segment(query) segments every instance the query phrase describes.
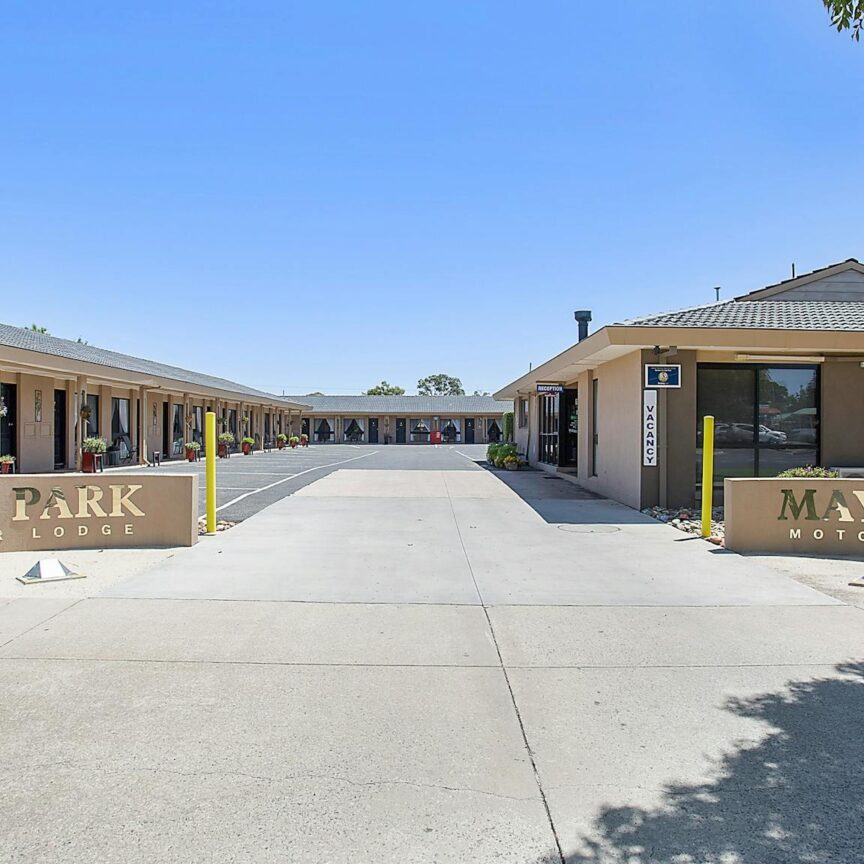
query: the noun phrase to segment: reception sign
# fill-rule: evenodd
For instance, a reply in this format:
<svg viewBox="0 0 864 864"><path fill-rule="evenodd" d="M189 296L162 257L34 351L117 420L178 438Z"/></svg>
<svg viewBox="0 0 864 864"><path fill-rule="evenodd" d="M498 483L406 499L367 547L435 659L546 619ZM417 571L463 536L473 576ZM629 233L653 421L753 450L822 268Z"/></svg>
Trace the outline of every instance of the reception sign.
<svg viewBox="0 0 864 864"><path fill-rule="evenodd" d="M0 551L41 551L92 548L191 546L197 541L197 478L189 475L111 474L94 475L9 475L0 477Z"/></svg>
<svg viewBox="0 0 864 864"><path fill-rule="evenodd" d="M864 479L827 479L737 478L725 480L725 544L728 549L738 552L764 552L790 554L864 555Z"/></svg>

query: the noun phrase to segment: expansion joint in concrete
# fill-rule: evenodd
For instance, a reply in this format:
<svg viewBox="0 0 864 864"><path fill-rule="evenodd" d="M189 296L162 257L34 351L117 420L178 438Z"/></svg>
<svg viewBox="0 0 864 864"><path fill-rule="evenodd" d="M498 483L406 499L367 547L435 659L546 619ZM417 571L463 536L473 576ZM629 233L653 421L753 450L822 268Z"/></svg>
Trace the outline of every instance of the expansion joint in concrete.
<svg viewBox="0 0 864 864"><path fill-rule="evenodd" d="M476 592L483 611L505 683L507 687L524 746L529 760L539 795L555 845L559 864L566 864L563 849L543 786L536 760L528 738L525 726L508 672L505 665L493 624L470 560L445 476L443 479L461 548Z"/></svg>

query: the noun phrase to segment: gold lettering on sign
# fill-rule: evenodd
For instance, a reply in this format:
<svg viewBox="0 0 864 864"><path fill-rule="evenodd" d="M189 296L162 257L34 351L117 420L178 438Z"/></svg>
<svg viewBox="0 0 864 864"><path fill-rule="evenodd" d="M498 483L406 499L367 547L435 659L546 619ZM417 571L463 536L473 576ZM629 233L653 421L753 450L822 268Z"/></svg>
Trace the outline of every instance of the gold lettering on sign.
<svg viewBox="0 0 864 864"><path fill-rule="evenodd" d="M110 536L111 534L111 526L106 524L101 526L101 531L104 536Z"/></svg>
<svg viewBox="0 0 864 864"><path fill-rule="evenodd" d="M89 530L86 525L78 525L78 536L81 537L87 536Z"/></svg>
<svg viewBox="0 0 864 864"><path fill-rule="evenodd" d="M89 518L88 510L95 516L105 518L107 515L99 503L102 500L104 492L100 487L93 485L77 486L78 492L78 507L77 518Z"/></svg>
<svg viewBox="0 0 864 864"><path fill-rule="evenodd" d="M834 512L839 514L838 521L843 522L855 522L842 491L834 488L831 498L823 516L823 521L829 521L830 515Z"/></svg>
<svg viewBox="0 0 864 864"><path fill-rule="evenodd" d="M142 517L145 515L130 499L133 494L142 488L142 485L129 484L127 493L123 494L124 485L109 485L112 492L112 510L110 514L111 517L122 517L124 514L123 510L124 505L128 511L129 515Z"/></svg>
<svg viewBox="0 0 864 864"><path fill-rule="evenodd" d="M788 518L786 514L788 508L792 513L794 519L799 519L802 512L806 509L805 519L812 521L819 520L816 511L814 497L817 489L806 489L800 502L796 500L793 489L782 489L783 499L782 507L777 521L786 521Z"/></svg>
<svg viewBox="0 0 864 864"><path fill-rule="evenodd" d="M853 490L852 494L859 502L864 509L864 491L860 490ZM864 522L864 518L862 518L861 522Z"/></svg>
<svg viewBox="0 0 864 864"><path fill-rule="evenodd" d="M72 519L73 515L66 501L65 493L58 488L54 486L39 518L42 520L46 520L50 519L52 514L49 511L53 508L57 508L57 515L59 519Z"/></svg>
<svg viewBox="0 0 864 864"><path fill-rule="evenodd" d="M26 514L26 507L36 504L40 499L40 493L36 488L30 487L14 487L13 491L15 494L15 514L12 518L12 521L29 521L29 517Z"/></svg>

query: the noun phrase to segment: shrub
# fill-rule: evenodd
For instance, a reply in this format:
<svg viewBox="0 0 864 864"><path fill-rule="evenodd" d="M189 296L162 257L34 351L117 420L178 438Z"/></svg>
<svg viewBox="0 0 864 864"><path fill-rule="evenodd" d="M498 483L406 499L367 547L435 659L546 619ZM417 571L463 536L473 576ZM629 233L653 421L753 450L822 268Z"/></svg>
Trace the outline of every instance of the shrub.
<svg viewBox="0 0 864 864"><path fill-rule="evenodd" d="M281 433L277 435L277 441L285 442L288 441L288 437L285 433Z"/></svg>
<svg viewBox="0 0 864 864"><path fill-rule="evenodd" d="M195 441L189 441L184 444L186 450L198 451L201 446L199 442Z"/></svg>
<svg viewBox="0 0 864 864"><path fill-rule="evenodd" d="M218 443L229 445L234 443L235 439L233 433L229 432L224 432L219 434L218 439Z"/></svg>
<svg viewBox="0 0 864 864"><path fill-rule="evenodd" d="M0 464L13 463L15 460L13 456L8 454L0 454Z"/></svg>
<svg viewBox="0 0 864 864"><path fill-rule="evenodd" d="M300 439L299 437L295 435L296 436L291 436L289 439L289 444L293 444L295 445L300 443Z"/></svg>
<svg viewBox="0 0 864 864"><path fill-rule="evenodd" d="M86 453L104 454L107 450L107 441L102 437L85 437L82 443L82 451Z"/></svg>
<svg viewBox="0 0 864 864"><path fill-rule="evenodd" d="M487 447L486 456L486 460L491 464L495 464L497 456L499 450L503 445L496 443L490 443Z"/></svg>
<svg viewBox="0 0 864 864"><path fill-rule="evenodd" d="M838 478L840 475L838 471L818 466L803 466L785 470L777 475L779 478L826 479Z"/></svg>
<svg viewBox="0 0 864 864"><path fill-rule="evenodd" d="M242 442L243 444L254 445L255 441L254 437L246 436L242 438Z"/></svg>
<svg viewBox="0 0 864 864"><path fill-rule="evenodd" d="M503 433L505 441L512 442L514 439L514 411L508 411L503 414Z"/></svg>

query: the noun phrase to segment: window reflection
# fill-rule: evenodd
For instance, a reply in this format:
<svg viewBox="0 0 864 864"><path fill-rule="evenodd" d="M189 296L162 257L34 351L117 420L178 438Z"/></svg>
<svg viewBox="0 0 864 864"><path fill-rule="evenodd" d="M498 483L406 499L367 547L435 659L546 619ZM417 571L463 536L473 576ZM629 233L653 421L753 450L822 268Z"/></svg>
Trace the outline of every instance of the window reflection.
<svg viewBox="0 0 864 864"><path fill-rule="evenodd" d="M697 382L697 476L701 476L703 419L708 414L715 416L715 482L720 486L725 477L774 476L787 468L818 463L818 366L730 366L699 366Z"/></svg>

